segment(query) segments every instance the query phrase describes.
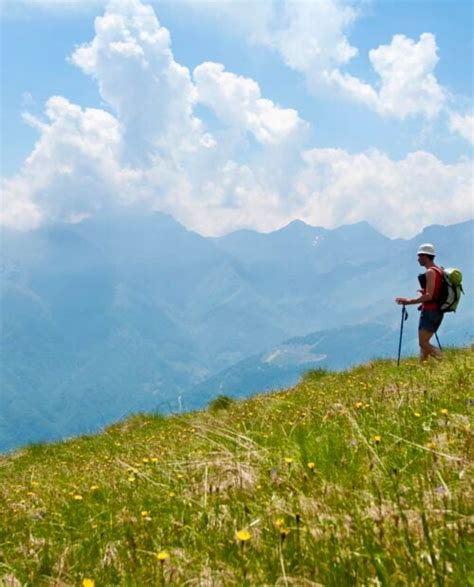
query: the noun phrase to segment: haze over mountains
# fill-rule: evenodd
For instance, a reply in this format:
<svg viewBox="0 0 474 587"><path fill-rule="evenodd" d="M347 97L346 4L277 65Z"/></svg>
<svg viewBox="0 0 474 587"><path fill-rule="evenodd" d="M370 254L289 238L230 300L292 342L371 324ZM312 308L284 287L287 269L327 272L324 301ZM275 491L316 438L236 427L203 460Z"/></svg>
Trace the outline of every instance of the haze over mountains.
<svg viewBox="0 0 474 587"><path fill-rule="evenodd" d="M147 410L167 411L200 407L220 391L235 395L293 383L302 369L319 367L342 368L374 356L396 356L400 311L393 301L396 295L416 295L417 283L416 247L422 242L434 242L439 252L438 263L463 269L465 295L457 315L446 317L439 336L444 344L466 345L474 340L473 221L450 226L430 226L413 240L389 240L365 222L328 231L296 221L268 235L244 230L218 238L206 238L187 230L169 216L159 213L151 215L130 211L88 219L74 225L60 225L25 233L2 230L2 344L0 414L0 450L5 450L31 441L52 439L95 430L134 411ZM413 306L405 330L404 351L414 353L418 314Z"/></svg>

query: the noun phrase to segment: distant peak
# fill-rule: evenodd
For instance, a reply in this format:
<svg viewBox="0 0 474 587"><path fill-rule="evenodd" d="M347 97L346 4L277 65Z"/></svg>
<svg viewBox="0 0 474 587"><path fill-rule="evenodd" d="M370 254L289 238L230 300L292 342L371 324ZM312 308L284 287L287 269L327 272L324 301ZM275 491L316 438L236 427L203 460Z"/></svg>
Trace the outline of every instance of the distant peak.
<svg viewBox="0 0 474 587"><path fill-rule="evenodd" d="M287 227L292 226L311 226L309 225L300 219L295 219L288 224Z"/></svg>
<svg viewBox="0 0 474 587"><path fill-rule="evenodd" d="M309 224L305 222L300 219L295 219L288 224L277 230L274 232L280 232L285 231L296 232L309 231L313 232L316 230L325 230L321 227L317 227Z"/></svg>

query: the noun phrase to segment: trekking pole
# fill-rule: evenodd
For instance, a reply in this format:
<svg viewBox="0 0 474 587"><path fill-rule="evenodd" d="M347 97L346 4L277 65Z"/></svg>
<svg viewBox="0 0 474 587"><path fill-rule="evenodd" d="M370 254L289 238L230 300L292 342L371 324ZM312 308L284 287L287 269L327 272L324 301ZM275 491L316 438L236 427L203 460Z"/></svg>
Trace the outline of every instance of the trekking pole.
<svg viewBox="0 0 474 587"><path fill-rule="evenodd" d="M399 342L398 355L397 366L399 366L400 362L401 350L403 331L404 322L408 317L408 313L405 306L403 304L402 309L401 325L400 332L400 337Z"/></svg>
<svg viewBox="0 0 474 587"><path fill-rule="evenodd" d="M440 351L442 351L443 350L440 343L437 333L435 333L436 338Z"/></svg>

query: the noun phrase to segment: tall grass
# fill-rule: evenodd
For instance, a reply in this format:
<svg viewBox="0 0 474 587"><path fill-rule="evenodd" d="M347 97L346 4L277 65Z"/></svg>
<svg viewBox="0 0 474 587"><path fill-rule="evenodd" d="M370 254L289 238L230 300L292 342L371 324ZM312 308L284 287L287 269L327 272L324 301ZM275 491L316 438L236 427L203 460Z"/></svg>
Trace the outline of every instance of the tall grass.
<svg viewBox="0 0 474 587"><path fill-rule="evenodd" d="M31 446L0 459L0 574L5 585L226 585L459 585L474 584L469 538L472 520L472 438L469 419L473 401L473 349L450 351L442 365L419 366L414 359L405 360L399 368L391 361L377 361L344 373L309 372L295 388L242 401L218 401L205 411L165 418L142 413L109 428L101 434L56 444Z"/></svg>

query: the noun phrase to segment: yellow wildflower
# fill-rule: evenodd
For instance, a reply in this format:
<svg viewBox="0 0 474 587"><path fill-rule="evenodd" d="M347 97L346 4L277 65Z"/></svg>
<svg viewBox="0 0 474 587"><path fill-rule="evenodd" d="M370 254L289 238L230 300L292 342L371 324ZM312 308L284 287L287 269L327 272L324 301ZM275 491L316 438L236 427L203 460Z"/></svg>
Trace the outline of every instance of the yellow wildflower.
<svg viewBox="0 0 474 587"><path fill-rule="evenodd" d="M237 537L240 542L245 542L251 539L251 535L248 531L244 530L241 530L236 533Z"/></svg>
<svg viewBox="0 0 474 587"><path fill-rule="evenodd" d="M151 462L155 464L159 462L159 458L157 457L152 457L151 460Z"/></svg>
<svg viewBox="0 0 474 587"><path fill-rule="evenodd" d="M284 525L284 520L283 518L279 518L275 521L275 525L279 528L283 527Z"/></svg>
<svg viewBox="0 0 474 587"><path fill-rule="evenodd" d="M440 412L440 413L444 415L448 415L448 409L444 408L445 409L441 409Z"/></svg>
<svg viewBox="0 0 474 587"><path fill-rule="evenodd" d="M163 562L168 559L170 558L170 554L166 551L162 551L158 553L157 552L156 556L159 561Z"/></svg>
<svg viewBox="0 0 474 587"><path fill-rule="evenodd" d="M363 402L362 402L359 401L355 403L355 408L358 409L362 408L363 406Z"/></svg>
<svg viewBox="0 0 474 587"><path fill-rule="evenodd" d="M315 466L315 463L313 462L309 462L308 464L307 462L307 466L310 470L314 470Z"/></svg>
<svg viewBox="0 0 474 587"><path fill-rule="evenodd" d="M142 517L148 517L149 515L149 511L142 511L141 514Z"/></svg>
<svg viewBox="0 0 474 587"><path fill-rule="evenodd" d="M432 449L436 449L437 446L436 443L431 441L426 444L427 448Z"/></svg>
<svg viewBox="0 0 474 587"><path fill-rule="evenodd" d="M293 458L289 457L285 457L284 459L287 464L292 464L293 462Z"/></svg>
<svg viewBox="0 0 474 587"><path fill-rule="evenodd" d="M91 485L90 488L91 491L95 491L99 489L99 486L95 485Z"/></svg>
<svg viewBox="0 0 474 587"><path fill-rule="evenodd" d="M374 435L372 439L374 443L375 442L377 444L381 442L382 438L380 435Z"/></svg>
<svg viewBox="0 0 474 587"><path fill-rule="evenodd" d="M414 416L418 418L421 417L421 413L417 412L414 412Z"/></svg>
<svg viewBox="0 0 474 587"><path fill-rule="evenodd" d="M82 501L83 499L82 495L78 494L74 494L73 499L76 501Z"/></svg>
<svg viewBox="0 0 474 587"><path fill-rule="evenodd" d="M145 464L149 463L150 459L147 457L143 457L142 462Z"/></svg>
<svg viewBox="0 0 474 587"><path fill-rule="evenodd" d="M95 587L95 581L92 579L88 578L84 578L82 582L82 587Z"/></svg>

